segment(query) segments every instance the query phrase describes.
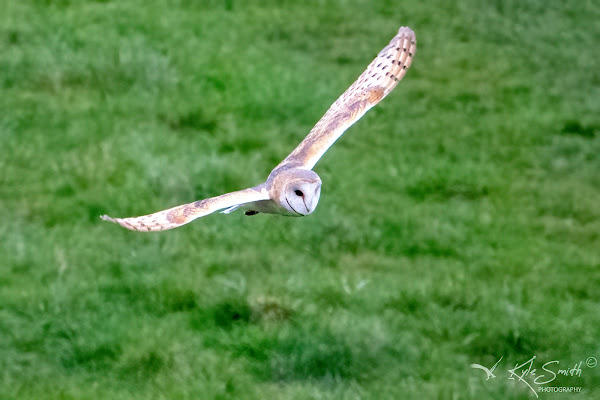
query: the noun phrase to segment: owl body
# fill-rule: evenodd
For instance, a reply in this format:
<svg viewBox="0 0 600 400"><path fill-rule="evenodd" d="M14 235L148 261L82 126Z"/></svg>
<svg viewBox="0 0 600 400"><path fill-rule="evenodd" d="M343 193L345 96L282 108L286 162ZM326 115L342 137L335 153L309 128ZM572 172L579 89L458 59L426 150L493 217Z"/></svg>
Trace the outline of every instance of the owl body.
<svg viewBox="0 0 600 400"><path fill-rule="evenodd" d="M272 214L284 216L300 216L298 214L288 210L280 204L273 201L274 200L268 199L270 200L263 200L255 202L249 203L246 205L240 206L239 208L244 211L245 215L249 216L254 215L261 213L266 214Z"/></svg>

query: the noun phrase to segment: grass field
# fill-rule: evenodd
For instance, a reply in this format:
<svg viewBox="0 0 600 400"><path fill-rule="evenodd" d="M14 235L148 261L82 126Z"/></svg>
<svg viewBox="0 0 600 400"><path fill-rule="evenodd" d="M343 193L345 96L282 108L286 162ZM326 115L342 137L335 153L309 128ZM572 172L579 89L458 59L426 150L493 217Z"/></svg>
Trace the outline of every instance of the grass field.
<svg viewBox="0 0 600 400"><path fill-rule="evenodd" d="M581 393L538 393L541 399L600 399L600 368L585 365L600 357L600 7L599 1L436 0L418 1L191 1L0 0L0 283L0 399L532 399L539 387L580 386ZM213 214L179 229L155 234L135 233L99 220L99 215L139 215L261 183L404 24L417 33L418 49L413 66L396 90L347 132L315 167L324 182L317 212L305 218ZM580 376L561 376L543 386L533 381L548 369L571 368L582 360ZM507 371L535 357L536 374L518 381ZM471 363L490 367L502 357L491 380Z"/></svg>

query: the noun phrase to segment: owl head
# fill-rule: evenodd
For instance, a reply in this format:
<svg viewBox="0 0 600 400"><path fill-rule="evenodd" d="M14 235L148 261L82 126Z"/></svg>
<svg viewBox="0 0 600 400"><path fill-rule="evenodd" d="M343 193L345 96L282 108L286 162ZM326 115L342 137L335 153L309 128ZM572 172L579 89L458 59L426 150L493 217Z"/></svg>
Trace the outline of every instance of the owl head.
<svg viewBox="0 0 600 400"><path fill-rule="evenodd" d="M271 183L277 188L273 192L278 197L273 200L290 213L287 215L298 216L304 216L313 212L317 206L320 196L321 185L322 183L320 178L314 171L303 169L294 169L296 168L279 172Z"/></svg>

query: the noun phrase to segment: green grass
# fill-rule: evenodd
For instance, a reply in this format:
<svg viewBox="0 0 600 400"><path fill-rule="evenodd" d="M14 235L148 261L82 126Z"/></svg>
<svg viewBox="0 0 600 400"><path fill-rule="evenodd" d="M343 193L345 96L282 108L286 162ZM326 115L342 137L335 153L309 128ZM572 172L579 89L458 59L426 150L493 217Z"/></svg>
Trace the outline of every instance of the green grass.
<svg viewBox="0 0 600 400"><path fill-rule="evenodd" d="M0 309L0 399L423 399L529 399L535 396L523 383L509 380L507 370L535 355L538 375L544 362L558 359L563 369L600 352L600 60L598 56L600 5L595 1L303 1L168 1L0 0ZM156 234L134 233L100 221L99 214L138 215L257 184L292 150L329 106L349 85L403 24L417 33L418 49L412 68L398 88L340 139L315 168L325 183L317 212L305 218L212 214L180 229ZM580 386L582 394L540 394L540 398L600 399L600 368L583 367L581 377L560 377L550 386ZM504 356L491 381L471 363L491 366Z"/></svg>

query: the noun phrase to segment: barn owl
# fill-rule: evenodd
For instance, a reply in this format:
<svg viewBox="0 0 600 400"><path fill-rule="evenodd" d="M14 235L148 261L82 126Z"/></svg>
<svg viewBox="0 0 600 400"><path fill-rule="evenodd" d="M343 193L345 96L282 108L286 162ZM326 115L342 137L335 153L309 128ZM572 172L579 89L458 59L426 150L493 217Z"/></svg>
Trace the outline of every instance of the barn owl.
<svg viewBox="0 0 600 400"><path fill-rule="evenodd" d="M397 34L369 65L353 84L337 99L300 144L278 165L272 170L265 182L253 187L182 205L140 217L120 218L112 218L106 215L100 216L104 220L114 222L128 229L138 231L160 231L175 228L219 210L226 214L238 209L244 210L246 215L253 215L259 213L267 213L291 216L304 216L313 212L319 200L321 188L321 179L312 169L318 161L334 142L352 125L393 90L406 73L412 62L416 49L416 40L414 32L409 27L401 27Z"/></svg>

